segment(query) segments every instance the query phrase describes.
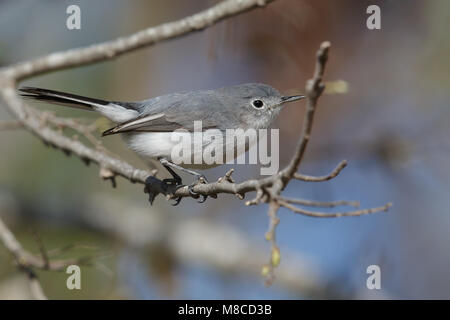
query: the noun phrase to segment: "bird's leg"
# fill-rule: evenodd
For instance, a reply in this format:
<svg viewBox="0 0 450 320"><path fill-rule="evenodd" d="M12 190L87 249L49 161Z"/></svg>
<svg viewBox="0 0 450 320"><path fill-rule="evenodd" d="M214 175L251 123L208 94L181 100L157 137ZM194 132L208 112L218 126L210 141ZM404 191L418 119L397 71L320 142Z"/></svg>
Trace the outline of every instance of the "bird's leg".
<svg viewBox="0 0 450 320"><path fill-rule="evenodd" d="M173 178L163 179L163 182L171 184L180 185L182 184L182 180L180 176L169 166L165 164L163 164L164 168L171 174Z"/></svg>
<svg viewBox="0 0 450 320"><path fill-rule="evenodd" d="M171 162L165 158L159 158L160 163L171 173L175 180L179 179L181 185L181 178L174 172L172 168L179 170L192 175L196 178L196 181L195 181L188 186L188 188L189 192L192 197L197 199L201 196L203 198L198 202L201 203L206 202L207 196L203 195L200 195L197 193L193 191L194 185L195 186L200 183L209 183L204 175L192 170L187 169L180 166ZM177 204L179 203L179 198L175 199L178 201Z"/></svg>

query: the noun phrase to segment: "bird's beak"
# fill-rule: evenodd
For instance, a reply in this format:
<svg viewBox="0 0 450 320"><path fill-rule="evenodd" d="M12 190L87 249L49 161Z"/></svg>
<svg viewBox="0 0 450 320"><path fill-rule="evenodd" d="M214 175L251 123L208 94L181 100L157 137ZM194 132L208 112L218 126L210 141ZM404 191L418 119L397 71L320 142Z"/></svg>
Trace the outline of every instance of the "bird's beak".
<svg viewBox="0 0 450 320"><path fill-rule="evenodd" d="M301 95L296 95L292 96L287 96L281 97L281 99L282 103L286 103L296 101L304 98L307 96Z"/></svg>
<svg viewBox="0 0 450 320"><path fill-rule="evenodd" d="M293 96L287 96L281 97L281 102L273 106L272 108L278 108L282 106L283 106L284 103L287 103L299 100L307 97L303 95L295 95Z"/></svg>

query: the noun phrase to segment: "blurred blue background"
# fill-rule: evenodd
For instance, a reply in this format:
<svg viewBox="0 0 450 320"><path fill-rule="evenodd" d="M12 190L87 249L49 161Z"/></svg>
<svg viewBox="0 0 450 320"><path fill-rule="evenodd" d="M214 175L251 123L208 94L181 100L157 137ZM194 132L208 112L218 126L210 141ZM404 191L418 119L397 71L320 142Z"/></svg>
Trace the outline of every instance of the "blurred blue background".
<svg viewBox="0 0 450 320"><path fill-rule="evenodd" d="M312 137L300 172L313 175L325 175L342 159L348 159L349 166L334 180L321 183L292 182L284 195L324 201L360 200L362 207L379 206L391 200L394 205L388 212L353 218L319 219L304 217L281 209L277 238L282 257L274 285L266 287L259 273L269 254L269 245L263 240L268 223L266 206L247 207L234 196L222 195L203 204L185 198L177 208L159 197L151 208L141 187L120 179L116 189L100 179L95 164L87 167L78 159L48 148L27 132L18 130L0 132L0 215L30 251L39 253L33 233L38 233L48 250L76 244L75 248L63 254L70 256L94 255L93 265L83 267L82 291L66 290L64 273L39 272L44 289L50 298L75 299L129 298L146 299L162 298L205 299L228 298L364 298L450 298L450 256L446 246L450 239L450 217L446 195L450 190L449 154L450 81L448 75L450 2L443 0L421 1L335 1L279 0L268 6L224 21L204 31L142 49L107 62L53 73L27 80L24 84L70 92L110 100L139 100L171 92L218 87L248 82L264 82L284 91L301 91L313 71L315 53L321 41L330 40L332 47L325 77L327 81L345 80L350 90L344 94L326 94L320 100ZM144 28L179 19L213 5L218 1L108 0L76 1L81 8L82 30L69 30L65 27L67 6L75 1L4 1L0 1L0 67L60 50L78 47L127 35ZM285 108L276 125L280 130L282 167L289 160L300 133L304 102ZM7 252L0 248L0 298L27 298L21 275L12 265ZM102 144L140 168L146 166L122 144L120 137L107 137ZM58 115L96 121L98 115L41 104L37 108L55 111ZM366 9L372 3L381 7L382 30L368 30ZM368 290L366 268L373 264L381 266L381 290ZM240 180L259 176L258 166L236 165L235 179ZM211 180L218 179L228 168L221 167L205 172ZM1 121L13 120L5 108L0 108Z"/></svg>

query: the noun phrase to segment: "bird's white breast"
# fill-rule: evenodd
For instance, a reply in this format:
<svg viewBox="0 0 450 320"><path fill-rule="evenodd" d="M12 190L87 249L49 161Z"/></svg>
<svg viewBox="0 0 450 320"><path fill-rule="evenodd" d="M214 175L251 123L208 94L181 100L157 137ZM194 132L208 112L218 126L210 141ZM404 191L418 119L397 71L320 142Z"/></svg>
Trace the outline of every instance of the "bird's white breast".
<svg viewBox="0 0 450 320"><path fill-rule="evenodd" d="M233 150L232 160L246 152L249 148L256 144L256 140L250 139L248 145L244 148L236 150L235 146L230 148L230 144L234 145L235 141L228 141L224 135L222 141L215 139L211 139L211 135L215 134L208 131L201 133L201 135L188 132L177 132L175 138L173 132L135 132L124 135L124 139L131 149L144 158L156 159L160 157L166 158L170 161L174 161L172 158L174 147L179 146L180 141L191 141L192 145L189 149L191 153L191 159L197 158L202 159L204 149L207 145L209 150L216 148L224 151L224 157L226 150ZM194 163L193 159L190 163L176 163L186 168L203 169L211 168L225 163L225 156L222 163L211 164L201 163ZM196 148L193 146L201 146L201 148ZM201 155L195 153L202 153Z"/></svg>

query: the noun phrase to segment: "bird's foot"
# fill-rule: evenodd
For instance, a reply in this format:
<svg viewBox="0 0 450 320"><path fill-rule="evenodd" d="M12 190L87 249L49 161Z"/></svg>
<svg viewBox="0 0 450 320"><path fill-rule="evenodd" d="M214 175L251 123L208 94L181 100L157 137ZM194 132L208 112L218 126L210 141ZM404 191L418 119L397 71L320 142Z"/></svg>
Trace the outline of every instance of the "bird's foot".
<svg viewBox="0 0 450 320"><path fill-rule="evenodd" d="M208 196L207 195L203 195L196 192L192 189L197 185L200 184L204 184L209 183L204 175L198 175L196 180L188 186L188 189L190 196L196 199L199 199L198 202L201 203L205 202Z"/></svg>
<svg viewBox="0 0 450 320"><path fill-rule="evenodd" d="M175 191L180 188L185 186L182 184L182 180L178 175L177 177L164 179L161 181L167 185L171 186L175 186ZM172 199L176 202L172 203L172 206L176 206L181 202L182 198L183 197L179 197Z"/></svg>

